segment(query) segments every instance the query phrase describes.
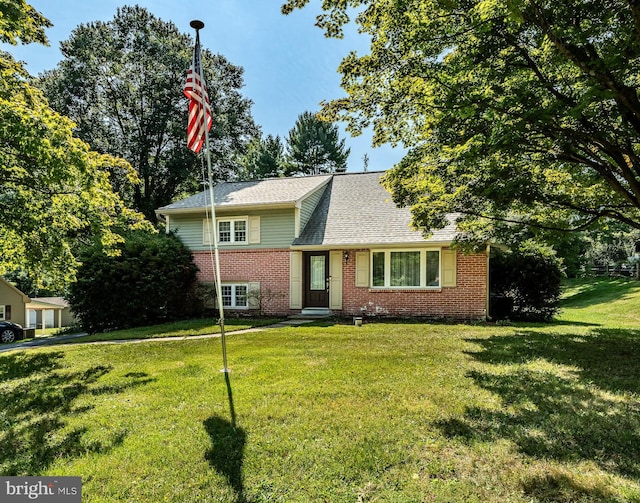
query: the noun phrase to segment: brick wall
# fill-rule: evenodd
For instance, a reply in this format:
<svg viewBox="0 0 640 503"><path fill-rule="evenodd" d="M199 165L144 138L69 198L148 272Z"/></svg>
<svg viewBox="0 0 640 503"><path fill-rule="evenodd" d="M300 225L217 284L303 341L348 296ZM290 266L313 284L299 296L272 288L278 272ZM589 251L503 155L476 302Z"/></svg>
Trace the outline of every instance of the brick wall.
<svg viewBox="0 0 640 503"><path fill-rule="evenodd" d="M290 314L289 289L289 273L290 251L286 249L263 249L253 250L219 251L221 279L222 283L241 282L260 282L261 308L264 314ZM211 282L215 279L211 253L207 252L193 252L194 262L199 267L198 280L202 282Z"/></svg>
<svg viewBox="0 0 640 503"><path fill-rule="evenodd" d="M487 293L487 258L485 254L466 255L458 252L456 263L456 287L429 290L360 288L355 286L355 252L351 250L349 262L343 262L343 311L335 313L350 316L354 315L377 316L418 316L434 318L484 319L486 315ZM289 307L289 271L290 249L263 249L254 250L220 251L221 273L222 282L259 282L261 291L261 307L263 314L293 314ZM212 261L209 252L194 252L194 261L200 269L198 280L203 281L213 281Z"/></svg>
<svg viewBox="0 0 640 503"><path fill-rule="evenodd" d="M417 316L433 318L478 319L484 319L486 315L487 295L487 254L466 255L458 252L456 260L456 286L432 290L364 288L355 286L355 253L351 252L349 261L343 264L343 314L348 315L383 316Z"/></svg>

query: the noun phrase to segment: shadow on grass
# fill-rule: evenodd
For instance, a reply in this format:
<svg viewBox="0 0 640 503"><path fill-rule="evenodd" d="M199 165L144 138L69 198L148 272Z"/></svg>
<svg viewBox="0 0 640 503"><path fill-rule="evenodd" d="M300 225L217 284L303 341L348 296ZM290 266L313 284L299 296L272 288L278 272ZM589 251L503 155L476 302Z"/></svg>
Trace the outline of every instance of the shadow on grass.
<svg viewBox="0 0 640 503"><path fill-rule="evenodd" d="M216 416L212 416L204 421L204 427L211 440L211 448L205 453L205 457L212 467L226 478L228 483L235 493L239 503L247 502L244 492L242 474L245 440L245 432L240 428L234 427L230 421Z"/></svg>
<svg viewBox="0 0 640 503"><path fill-rule="evenodd" d="M482 340L474 339L468 341L482 346L482 351L470 354L477 360L484 363L514 365L544 360L555 364L573 367L576 374L582 382L595 384L599 388L616 393L625 392L640 393L640 331L625 329L595 329L586 334L578 335L531 331L520 328L515 335L496 336Z"/></svg>
<svg viewBox="0 0 640 503"><path fill-rule="evenodd" d="M552 328L555 326L562 326L585 327L598 327L602 325L598 323L587 322L583 322L570 320L562 320L555 318L548 322L530 322L516 321L510 324L518 328Z"/></svg>
<svg viewBox="0 0 640 503"><path fill-rule="evenodd" d="M549 474L532 477L524 481L523 486L523 490L526 495L533 497L535 501L552 503L559 502L573 503L580 502L619 503L620 499L610 489L589 487L579 483L571 478L561 474Z"/></svg>
<svg viewBox="0 0 640 503"><path fill-rule="evenodd" d="M128 388L141 385L150 381L145 374L130 376L118 384L101 386L97 384L98 380L110 372L111 366L97 365L84 371L68 372L63 367L64 354L60 352L38 353L34 354L21 352L0 357L0 382L4 384L0 389L0 474L7 476L16 475L34 475L40 473L57 459L80 456L90 452L105 453L122 443L126 435L124 431L115 432L107 442L86 440L87 427L67 428L67 419L92 409L90 405L76 406L76 400L84 395L116 394Z"/></svg>
<svg viewBox="0 0 640 503"><path fill-rule="evenodd" d="M482 346L482 351L470 354L482 365L467 374L478 386L499 396L503 404L498 410L472 406L466 410L464 416L442 421L438 425L446 436L471 441L491 441L506 439L514 443L523 454L543 460L552 459L562 462L592 461L604 471L634 478L640 477L640 402L632 396L640 392L640 341L632 330L595 330L592 335L565 335L525 331L513 336L498 336L487 339L470 341ZM559 476L529 481L523 488L527 494L549 501L578 501L587 496L604 502L613 497L599 489L576 486Z"/></svg>
<svg viewBox="0 0 640 503"><path fill-rule="evenodd" d="M246 436L244 430L237 426L233 396L229 373L224 373L228 397L231 421L216 416L212 416L204 421L204 427L211 440L211 447L205 454L205 458L216 471L224 476L236 495L236 502L241 503L248 503L244 490L242 475L242 469Z"/></svg>

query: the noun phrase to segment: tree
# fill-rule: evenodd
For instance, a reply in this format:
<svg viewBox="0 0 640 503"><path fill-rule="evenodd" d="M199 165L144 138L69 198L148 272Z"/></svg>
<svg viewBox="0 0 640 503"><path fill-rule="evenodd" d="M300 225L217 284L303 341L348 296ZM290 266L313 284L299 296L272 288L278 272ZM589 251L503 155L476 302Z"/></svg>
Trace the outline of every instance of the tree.
<svg viewBox="0 0 640 503"><path fill-rule="evenodd" d="M34 42L49 45L44 29L52 26L50 21L43 16L24 0L13 0L11 1L3 1L0 5L2 14L0 17L0 42L15 45L20 41L23 45Z"/></svg>
<svg viewBox="0 0 640 503"><path fill-rule="evenodd" d="M427 230L444 226L446 213L461 212L461 228L478 232L489 229L492 221L504 221L569 230L584 228L600 220L612 219L640 229L640 103L637 77L640 67L640 5L626 0L589 1L585 0L471 0L467 2L443 2L439 0L408 0L393 2L378 0L325 0L317 24L336 37L359 6L356 21L360 30L371 37L370 55L349 54L340 65L347 97L325 104L323 114L332 119L341 118L348 122L348 131L357 132L373 124L375 143L402 143L411 150L384 180L399 205L411 206L416 226ZM309 0L288 0L282 9L285 13L307 4Z"/></svg>
<svg viewBox="0 0 640 503"><path fill-rule="evenodd" d="M321 120L314 114L308 111L299 115L295 125L289 132L287 143L287 150L288 174L312 174L338 172L345 171L347 167L346 162L351 149L345 149L345 139L339 139L337 126L329 122Z"/></svg>
<svg viewBox="0 0 640 503"><path fill-rule="evenodd" d="M607 270L611 264L617 267L624 265L630 268L637 262L636 254L640 243L640 232L636 229L631 230L626 226L615 223L602 231L585 236L588 245L584 254L585 263L588 267L587 271L590 272L592 267L604 266Z"/></svg>
<svg viewBox="0 0 640 503"><path fill-rule="evenodd" d="M182 95L187 71L191 62L194 42L190 36L180 33L173 23L162 21L140 6L119 8L113 20L79 25L61 46L64 58L55 69L42 75L42 85L54 108L72 118L77 124L77 135L99 151L121 156L129 161L143 183L134 186L114 168L112 173L121 196L152 221L156 221L155 208L171 203L177 196L197 192L202 178L202 160L186 148L187 99ZM213 125L210 134L215 180L228 180L238 167L237 157L245 151L249 140L259 132L250 114L251 101L241 96L240 90L243 85L242 69L231 64L222 56L203 50L202 60L213 110Z"/></svg>
<svg viewBox="0 0 640 503"><path fill-rule="evenodd" d="M279 136L268 135L265 139L255 138L249 146L247 153L242 159L241 163L242 167L239 173L238 177L243 180L249 180L260 179L283 176L286 168L283 145Z"/></svg>
<svg viewBox="0 0 640 503"><path fill-rule="evenodd" d="M127 209L110 185L108 168L115 166L135 180L127 161L91 151L88 145L73 136L73 124L69 119L53 111L40 91L32 85L30 75L9 53L2 51L0 55L0 274L21 269L27 272L36 289L48 288L59 291L73 278L77 267L76 252L80 244L94 238L100 239L107 246L119 240L113 229L133 225L143 225L141 216ZM51 24L26 3L18 1L2 9L0 20L0 41L12 43L47 42L43 30Z"/></svg>
<svg viewBox="0 0 640 503"><path fill-rule="evenodd" d="M107 251L99 241L82 253L82 264L78 271L78 280L71 285L68 298L72 309L85 329L92 332L113 328L137 326L192 316L198 309L195 293L197 268L193 262L191 253L178 238L171 234L137 231L124 234L123 239L115 254Z"/></svg>

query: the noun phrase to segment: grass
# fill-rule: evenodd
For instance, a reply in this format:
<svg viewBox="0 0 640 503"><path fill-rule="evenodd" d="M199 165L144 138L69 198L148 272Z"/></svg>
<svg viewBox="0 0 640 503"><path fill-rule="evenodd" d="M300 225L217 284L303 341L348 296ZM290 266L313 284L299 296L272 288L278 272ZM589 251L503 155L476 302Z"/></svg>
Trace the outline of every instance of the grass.
<svg viewBox="0 0 640 503"><path fill-rule="evenodd" d="M564 289L563 300L563 311L558 318L559 320L574 323L586 323L594 325L605 325L611 327L640 327L640 282L626 278L613 279L603 278L593 279L575 279L567 281Z"/></svg>
<svg viewBox="0 0 640 503"><path fill-rule="evenodd" d="M84 502L592 502L640 501L640 330L628 311L638 312L640 293L633 282L570 283L565 291L565 307L557 323L542 325L367 323L361 326L321 324L231 335L227 340L230 374L222 374L219 339L171 340L156 344L72 345L0 354L0 475L81 475Z"/></svg>
<svg viewBox="0 0 640 503"><path fill-rule="evenodd" d="M116 330L88 335L74 339L73 343L104 341L176 337L187 337L201 335L220 334L220 327L216 320L209 318L166 323L157 325ZM230 332L269 325L282 320L273 318L230 318L225 320L225 330Z"/></svg>

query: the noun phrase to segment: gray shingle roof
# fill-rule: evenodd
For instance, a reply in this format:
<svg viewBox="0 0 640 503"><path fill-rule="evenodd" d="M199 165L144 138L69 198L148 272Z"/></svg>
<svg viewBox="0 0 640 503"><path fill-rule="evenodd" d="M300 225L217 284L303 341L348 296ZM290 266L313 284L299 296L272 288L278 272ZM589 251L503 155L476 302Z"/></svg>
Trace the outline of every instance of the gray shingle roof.
<svg viewBox="0 0 640 503"><path fill-rule="evenodd" d="M440 230L435 230L428 239L411 227L411 214L409 208L397 208L389 194L380 182L381 172L370 172L269 179L245 182L224 182L214 187L215 208L274 207L292 206L327 183L327 186L321 199L300 236L293 242L293 246L340 247L356 247L360 245L395 245L425 243L449 243L456 237L455 214L450 217L450 225ZM205 191L157 210L158 214L168 214L203 210L209 203L209 192Z"/></svg>
<svg viewBox="0 0 640 503"><path fill-rule="evenodd" d="M435 230L426 241L421 232L411 228L411 214L409 208L398 208L392 200L390 195L380 183L381 173L347 173L334 176L312 216L299 237L294 241L293 246L341 246L408 244L431 242L451 242L457 235L453 215L450 219L450 225L440 230Z"/></svg>
<svg viewBox="0 0 640 503"><path fill-rule="evenodd" d="M224 182L214 187L214 196L216 207L279 205L292 205L312 192L330 179L331 175L282 178L276 178L263 180L243 182ZM161 214L200 209L205 208L209 203L209 194L208 190L158 209L157 213Z"/></svg>

